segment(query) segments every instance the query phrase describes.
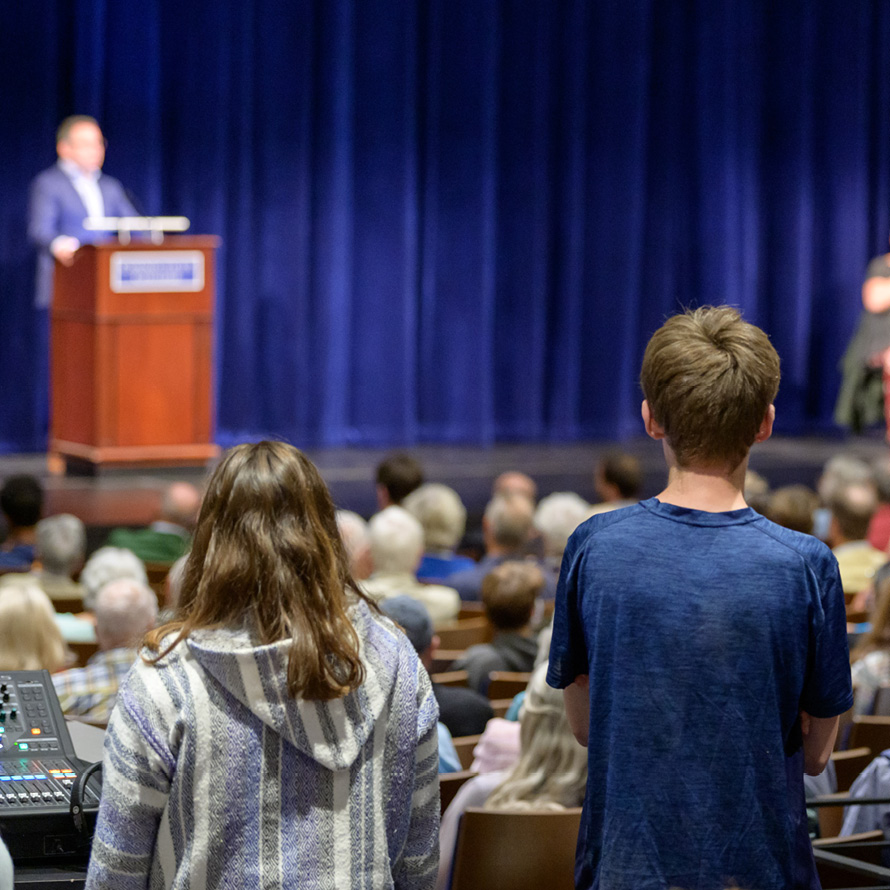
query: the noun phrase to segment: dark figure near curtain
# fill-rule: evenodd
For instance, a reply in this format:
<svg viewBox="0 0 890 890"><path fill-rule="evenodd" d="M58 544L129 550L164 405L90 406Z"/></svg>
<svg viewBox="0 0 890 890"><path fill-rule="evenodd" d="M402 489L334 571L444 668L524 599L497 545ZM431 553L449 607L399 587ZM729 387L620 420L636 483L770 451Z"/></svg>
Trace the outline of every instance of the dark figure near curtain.
<svg viewBox="0 0 890 890"><path fill-rule="evenodd" d="M835 410L835 421L840 425L850 427L857 432L884 419L888 426L888 440L890 440L890 412L887 400L890 392L887 382L890 378L890 254L883 254L871 260L866 270L862 291L863 312L854 335L841 361L842 383Z"/></svg>

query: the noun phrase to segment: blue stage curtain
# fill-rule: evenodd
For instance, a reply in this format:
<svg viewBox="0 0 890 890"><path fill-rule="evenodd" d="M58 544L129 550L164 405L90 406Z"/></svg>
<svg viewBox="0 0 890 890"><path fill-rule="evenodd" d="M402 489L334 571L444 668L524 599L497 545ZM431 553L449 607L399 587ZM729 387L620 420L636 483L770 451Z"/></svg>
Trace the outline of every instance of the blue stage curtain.
<svg viewBox="0 0 890 890"><path fill-rule="evenodd" d="M778 430L794 433L829 430L838 381L837 363L858 316L861 275L870 256L887 249L890 148L890 6L883 0L820 3L764 0L525 0L175 0L32 0L0 6L0 331L0 450L45 448L45 378L40 316L31 309L33 257L24 239L28 180L53 160L53 128L68 112L94 113L110 139L106 169L132 189L147 212L187 214L196 232L221 234L216 381L218 440L223 444L270 434L309 446L618 438L641 433L637 374L644 344L665 316L681 307L729 301L768 331L784 359Z"/></svg>

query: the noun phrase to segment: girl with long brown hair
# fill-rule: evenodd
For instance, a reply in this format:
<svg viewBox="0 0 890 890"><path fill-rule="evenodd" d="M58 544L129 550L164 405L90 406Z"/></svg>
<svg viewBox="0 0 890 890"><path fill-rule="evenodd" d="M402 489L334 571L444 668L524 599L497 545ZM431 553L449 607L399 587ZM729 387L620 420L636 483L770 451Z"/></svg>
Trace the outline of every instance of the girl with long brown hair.
<svg viewBox="0 0 890 890"><path fill-rule="evenodd" d="M351 579L330 496L314 465L299 450L278 441L239 446L228 453L210 480L185 570L180 603L173 622L149 634L146 653L123 684L108 728L103 795L87 886L117 887L123 875L142 875L149 886L321 886L424 887L435 883L438 821L436 707L427 675L406 638L368 602Z"/></svg>

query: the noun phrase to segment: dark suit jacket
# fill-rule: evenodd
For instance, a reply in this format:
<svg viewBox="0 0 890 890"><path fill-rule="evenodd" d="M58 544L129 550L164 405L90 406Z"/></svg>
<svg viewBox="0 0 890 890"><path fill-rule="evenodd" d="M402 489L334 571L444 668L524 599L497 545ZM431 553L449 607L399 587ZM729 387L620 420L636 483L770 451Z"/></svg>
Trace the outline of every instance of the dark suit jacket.
<svg viewBox="0 0 890 890"><path fill-rule="evenodd" d="M30 193L28 231L30 241L39 249L35 303L40 309L51 304L54 259L49 249L51 243L59 234L76 237L82 244L93 243L108 237L106 233L87 231L83 226L87 211L73 183L57 163L40 173L32 182ZM119 181L102 173L97 181L103 197L105 216L131 216L138 215Z"/></svg>

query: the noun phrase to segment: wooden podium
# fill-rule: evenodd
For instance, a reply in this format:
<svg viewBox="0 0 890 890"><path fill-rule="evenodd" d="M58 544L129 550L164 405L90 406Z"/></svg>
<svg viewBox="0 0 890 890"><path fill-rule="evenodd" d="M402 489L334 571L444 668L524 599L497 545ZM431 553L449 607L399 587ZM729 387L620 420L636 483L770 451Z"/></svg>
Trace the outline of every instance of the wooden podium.
<svg viewBox="0 0 890 890"><path fill-rule="evenodd" d="M70 267L56 263L51 335L51 400L50 461L71 461L93 465L202 464L220 452L212 440L212 359L215 276L214 253L219 241L211 236L168 236L162 244L113 242L81 247Z"/></svg>

